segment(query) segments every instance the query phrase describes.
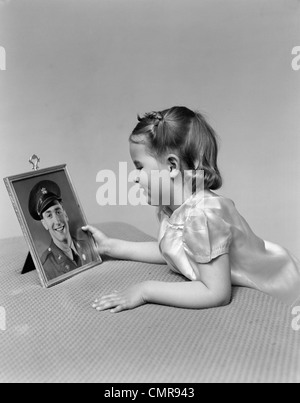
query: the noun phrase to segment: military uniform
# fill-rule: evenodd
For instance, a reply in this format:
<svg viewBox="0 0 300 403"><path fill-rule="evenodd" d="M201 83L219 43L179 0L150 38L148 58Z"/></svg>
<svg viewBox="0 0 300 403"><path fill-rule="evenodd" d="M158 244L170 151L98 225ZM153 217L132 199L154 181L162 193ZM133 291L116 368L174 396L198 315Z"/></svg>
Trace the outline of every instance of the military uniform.
<svg viewBox="0 0 300 403"><path fill-rule="evenodd" d="M42 255L41 260L46 276L49 281L55 279L76 269L93 262L99 261L99 257L92 247L92 242L86 234L86 240L82 239L77 239L78 237L72 237L73 244L71 245L70 256L72 255L73 259L65 254L53 241L47 250ZM59 187L54 181L45 180L36 184L30 193L28 205L29 212L34 220L39 221L43 220L43 213L48 209L56 202L62 203L61 191ZM79 238L85 236L83 232L81 231Z"/></svg>
<svg viewBox="0 0 300 403"><path fill-rule="evenodd" d="M98 260L98 257L88 242L84 240L79 240L73 239L74 245L77 251L77 256L72 260L59 248L55 245L53 241L48 249L43 253L41 260L46 276L49 281L57 278L63 275L71 272L83 266Z"/></svg>

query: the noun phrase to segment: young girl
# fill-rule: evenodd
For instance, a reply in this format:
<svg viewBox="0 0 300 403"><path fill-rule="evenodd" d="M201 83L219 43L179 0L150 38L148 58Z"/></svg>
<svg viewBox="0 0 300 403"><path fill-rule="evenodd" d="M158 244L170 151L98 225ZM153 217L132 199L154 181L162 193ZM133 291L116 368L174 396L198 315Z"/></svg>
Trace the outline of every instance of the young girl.
<svg viewBox="0 0 300 403"><path fill-rule="evenodd" d="M101 231L89 226L83 229L92 233L98 245L99 253L115 258L160 264L167 263L172 270L183 275L189 281L174 283L150 281L135 285L122 292L116 291L95 301L92 307L100 311L110 310L114 313L135 308L147 303L161 304L179 308L200 309L224 306L231 302L232 285L254 288L277 298L288 304L293 304L300 295L300 262L282 247L258 238L238 211L232 201L213 192L222 186L222 180L217 164L218 149L215 132L200 113L194 112L184 107L175 107L161 112L146 114L139 122L130 137L130 154L139 173L136 180L149 198L149 204L158 195L161 227L158 242L142 243L132 243L106 237ZM184 172L193 172L192 177L196 178L204 172L204 188L189 195L184 190L185 181L190 177ZM149 179L153 171L168 172L168 182L164 181L164 187L157 190L151 188ZM171 195L169 205L163 205L162 201L167 194ZM182 202L178 204L175 200L179 200L182 195Z"/></svg>

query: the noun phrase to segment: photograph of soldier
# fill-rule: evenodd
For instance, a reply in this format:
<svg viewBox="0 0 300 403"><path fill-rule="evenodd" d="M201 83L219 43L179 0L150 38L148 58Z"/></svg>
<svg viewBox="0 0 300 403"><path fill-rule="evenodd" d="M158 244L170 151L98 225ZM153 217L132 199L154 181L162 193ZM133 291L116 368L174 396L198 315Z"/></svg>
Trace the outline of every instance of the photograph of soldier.
<svg viewBox="0 0 300 403"><path fill-rule="evenodd" d="M45 251L41 254L41 261L46 277L50 281L73 271L90 263L97 261L99 258L89 238L82 239L85 235L80 227L76 232L82 234L79 238L70 232L70 227L69 218L64 206L60 187L54 182L50 180L43 180L36 184L31 191L29 196L28 205L29 212L31 216L35 221L40 222L42 227L48 232L51 238L51 242Z"/></svg>

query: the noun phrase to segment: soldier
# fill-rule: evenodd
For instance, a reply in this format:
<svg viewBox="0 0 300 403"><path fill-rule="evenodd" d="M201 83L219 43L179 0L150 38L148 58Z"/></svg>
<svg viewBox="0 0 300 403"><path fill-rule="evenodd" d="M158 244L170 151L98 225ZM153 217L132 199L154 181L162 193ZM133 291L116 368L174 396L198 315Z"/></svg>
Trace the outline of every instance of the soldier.
<svg viewBox="0 0 300 403"><path fill-rule="evenodd" d="M41 222L44 227L49 233L52 239L51 244L43 254L41 260L47 279L52 280L85 265L98 260L99 258L88 240L79 240L71 236L70 232L68 216L62 204L61 191L58 185L51 181L46 180L38 183L32 190L29 197L29 211L33 219Z"/></svg>

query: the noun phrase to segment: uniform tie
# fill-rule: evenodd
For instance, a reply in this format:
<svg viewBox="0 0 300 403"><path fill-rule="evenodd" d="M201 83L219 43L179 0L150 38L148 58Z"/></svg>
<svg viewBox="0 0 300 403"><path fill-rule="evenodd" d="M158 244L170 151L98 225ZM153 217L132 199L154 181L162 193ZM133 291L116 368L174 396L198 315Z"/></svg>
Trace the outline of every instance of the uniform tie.
<svg viewBox="0 0 300 403"><path fill-rule="evenodd" d="M79 268L82 264L81 260L78 254L76 253L72 250L73 260L76 264Z"/></svg>

